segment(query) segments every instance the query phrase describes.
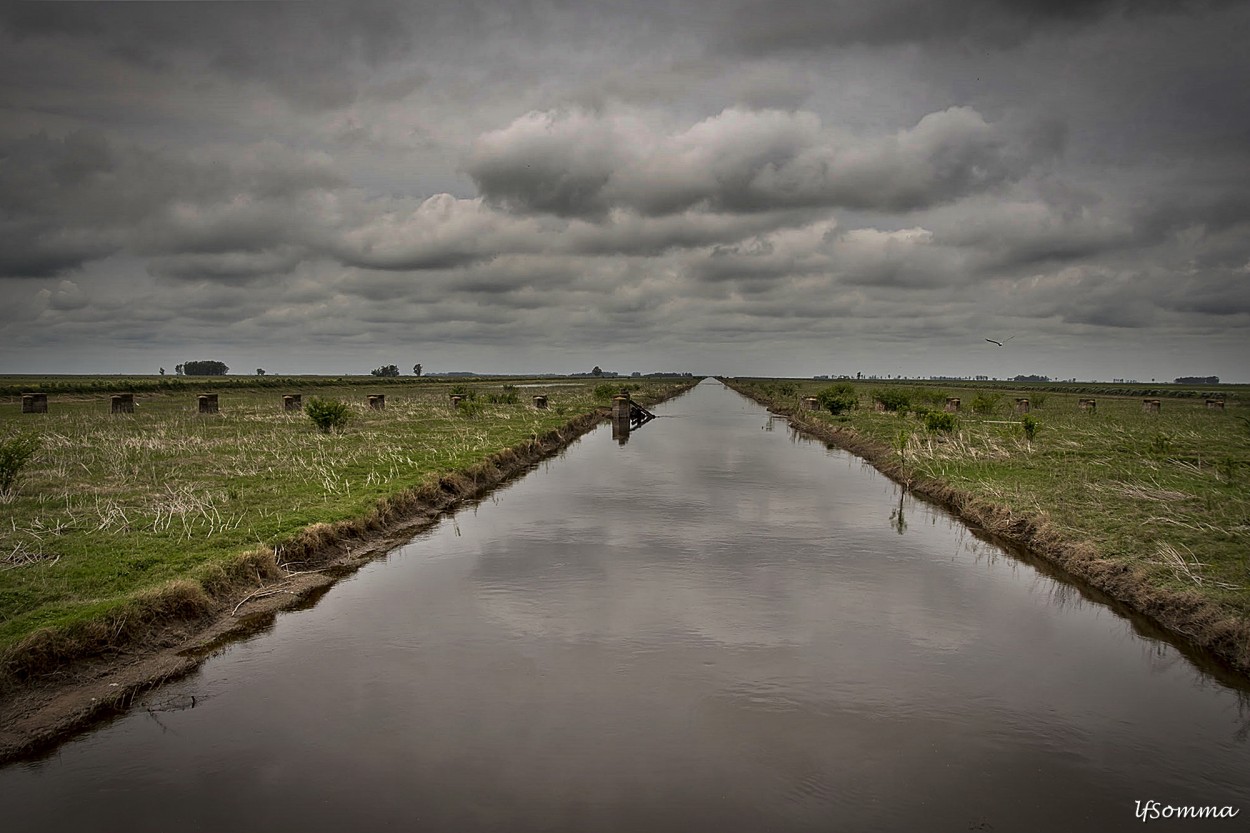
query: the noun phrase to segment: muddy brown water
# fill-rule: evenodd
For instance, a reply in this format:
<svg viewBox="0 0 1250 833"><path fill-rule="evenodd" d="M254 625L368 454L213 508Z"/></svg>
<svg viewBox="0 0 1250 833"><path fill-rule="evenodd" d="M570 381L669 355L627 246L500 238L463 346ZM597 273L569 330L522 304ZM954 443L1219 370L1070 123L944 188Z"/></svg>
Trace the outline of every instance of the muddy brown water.
<svg viewBox="0 0 1250 833"><path fill-rule="evenodd" d="M1147 829L1241 829L1250 818L1250 716L1245 689L1084 593L972 533L940 509L912 499L858 459L800 438L758 406L710 380L657 410L659 417L619 445L606 425L525 477L347 578L309 609L282 614L268 631L228 647L193 676L149 694L134 710L42 759L0 769L4 829L16 831L762 831L1031 831L1143 829L1136 805L1235 807L1238 818L1195 822L1147 818Z"/></svg>

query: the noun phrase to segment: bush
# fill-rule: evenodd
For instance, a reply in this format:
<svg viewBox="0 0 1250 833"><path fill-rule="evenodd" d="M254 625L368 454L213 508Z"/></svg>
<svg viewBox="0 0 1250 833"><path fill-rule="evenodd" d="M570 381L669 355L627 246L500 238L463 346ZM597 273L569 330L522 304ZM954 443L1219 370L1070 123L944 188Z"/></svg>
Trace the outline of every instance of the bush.
<svg viewBox="0 0 1250 833"><path fill-rule="evenodd" d="M837 415L857 407L858 399L853 387L847 383L840 383L826 388L817 393L816 397L822 409L827 410L831 413Z"/></svg>
<svg viewBox="0 0 1250 833"><path fill-rule="evenodd" d="M347 404L337 400L326 400L314 397L305 404L305 411L309 418L318 429L325 433L329 433L335 429L342 429L350 419L350 412Z"/></svg>
<svg viewBox="0 0 1250 833"><path fill-rule="evenodd" d="M873 399L881 404L886 411L894 412L901 411L907 411L910 407L910 398L906 392L899 390L879 389L872 392Z"/></svg>
<svg viewBox="0 0 1250 833"><path fill-rule="evenodd" d="M477 393L476 389L463 384L457 384L450 387L449 395L457 395L462 397L464 401L474 401L477 397Z"/></svg>
<svg viewBox="0 0 1250 833"><path fill-rule="evenodd" d="M786 398L794 397L798 393L798 388L796 384L791 382L782 382L777 385L777 391L780 396Z"/></svg>
<svg viewBox="0 0 1250 833"><path fill-rule="evenodd" d="M0 494L8 495L12 493L15 484L22 470L40 447L42 443L37 436L29 434L17 434L0 440Z"/></svg>
<svg viewBox="0 0 1250 833"><path fill-rule="evenodd" d="M942 411L930 411L925 414L924 419L926 429L930 431L937 431L950 432L955 430L957 424L955 414Z"/></svg>
<svg viewBox="0 0 1250 833"><path fill-rule="evenodd" d="M971 408L975 413L988 414L994 413L998 408L1002 400L1002 394L998 393L978 393L973 399L971 403Z"/></svg>
<svg viewBox="0 0 1250 833"><path fill-rule="evenodd" d="M1028 414L1024 414L1021 420L1021 425L1027 440L1032 441L1035 437L1037 430L1041 427L1041 423L1035 418Z"/></svg>
<svg viewBox="0 0 1250 833"><path fill-rule="evenodd" d="M1047 399L1047 394L1035 391L1029 393L1030 403L1032 408L1039 409L1043 407Z"/></svg>

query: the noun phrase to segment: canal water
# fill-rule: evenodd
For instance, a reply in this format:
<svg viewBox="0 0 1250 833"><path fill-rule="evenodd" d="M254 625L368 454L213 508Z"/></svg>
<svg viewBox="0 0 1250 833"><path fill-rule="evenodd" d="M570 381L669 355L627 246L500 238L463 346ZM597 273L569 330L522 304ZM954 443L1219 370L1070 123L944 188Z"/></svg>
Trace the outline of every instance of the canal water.
<svg viewBox="0 0 1250 833"><path fill-rule="evenodd" d="M605 425L526 476L339 583L312 608L280 615L270 630L229 647L192 676L153 693L126 715L37 761L0 769L4 829L15 831L651 831L1064 831L1142 829L1137 806L1233 806L1239 818L1192 822L1147 818L1150 829L1243 829L1250 816L1250 714L1244 690L1208 674L1172 647L1096 601L976 536L941 510L915 500L852 456L800 438L755 404L708 379L620 445Z"/></svg>

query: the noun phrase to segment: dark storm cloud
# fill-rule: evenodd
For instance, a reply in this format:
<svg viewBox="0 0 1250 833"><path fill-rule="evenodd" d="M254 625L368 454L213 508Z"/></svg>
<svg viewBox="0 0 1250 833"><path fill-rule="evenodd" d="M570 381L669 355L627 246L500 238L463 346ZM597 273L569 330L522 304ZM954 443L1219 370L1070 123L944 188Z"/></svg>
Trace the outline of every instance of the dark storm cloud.
<svg viewBox="0 0 1250 833"><path fill-rule="evenodd" d="M237 270L241 263L236 255L271 252L294 234L295 216L309 193L342 184L323 159L263 143L226 153L207 151L194 154L159 153L137 146L111 142L95 132L77 131L59 139L41 133L0 143L0 276L44 277L62 274L121 250L169 256L217 254L235 256ZM167 258L163 271L178 272Z"/></svg>
<svg viewBox="0 0 1250 833"><path fill-rule="evenodd" d="M1032 164L1026 143L1016 143L971 108L955 107L927 115L915 125L887 136L855 137L828 130L814 113L729 109L683 130L664 132L637 115L612 116L582 111L534 112L478 139L465 166L484 197L507 210L596 219L619 207L654 217L696 209L735 213L809 207L910 211L955 200L1021 176Z"/></svg>
<svg viewBox="0 0 1250 833"><path fill-rule="evenodd" d="M1024 0L878 0L867 4L856 0L804 0L788 3L782 15L773 3L758 0L737 3L721 36L721 46L749 54L796 50L821 50L850 45L882 46L907 43L954 41L1001 48L1014 46L1043 30L1054 29L1070 31L1094 24L1105 17L1171 13L1190 14L1228 4L1223 0Z"/></svg>

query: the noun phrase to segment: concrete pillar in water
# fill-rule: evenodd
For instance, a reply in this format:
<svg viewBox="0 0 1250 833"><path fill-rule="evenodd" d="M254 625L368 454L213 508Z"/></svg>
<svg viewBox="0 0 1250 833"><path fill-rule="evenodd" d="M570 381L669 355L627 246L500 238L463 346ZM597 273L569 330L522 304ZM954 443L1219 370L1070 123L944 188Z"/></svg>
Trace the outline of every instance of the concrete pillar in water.
<svg viewBox="0 0 1250 833"><path fill-rule="evenodd" d="M385 395L376 394L374 395L368 395L367 399L369 408L375 410L385 410Z"/></svg>
<svg viewBox="0 0 1250 833"><path fill-rule="evenodd" d="M135 409L134 393L124 393L111 396L111 414L128 413L134 413Z"/></svg>
<svg viewBox="0 0 1250 833"><path fill-rule="evenodd" d="M219 413L219 407L218 394L203 394L198 396L198 413L203 414Z"/></svg>
<svg viewBox="0 0 1250 833"><path fill-rule="evenodd" d="M819 400L815 397L805 397L802 401L802 409L805 410L815 411L819 410Z"/></svg>
<svg viewBox="0 0 1250 833"><path fill-rule="evenodd" d="M302 394L290 394L283 396L283 405L284 411L291 412L297 412L302 410Z"/></svg>
<svg viewBox="0 0 1250 833"><path fill-rule="evenodd" d="M1218 399L1206 399L1205 402L1206 409L1211 410L1225 410L1225 404L1224 400Z"/></svg>
<svg viewBox="0 0 1250 833"><path fill-rule="evenodd" d="M1152 413L1158 413L1161 409L1161 401L1158 399L1142 399L1142 408L1143 412Z"/></svg>
<svg viewBox="0 0 1250 833"><path fill-rule="evenodd" d="M22 396L22 413L47 413L48 409L47 402L47 395L43 393L24 393Z"/></svg>
<svg viewBox="0 0 1250 833"><path fill-rule="evenodd" d="M951 413L956 413L960 411L961 399L953 397L947 397L944 411Z"/></svg>
<svg viewBox="0 0 1250 833"><path fill-rule="evenodd" d="M628 440L630 432L631 412L631 404L630 397L626 394L616 395L613 400L611 417L613 438L617 440L622 446Z"/></svg>
<svg viewBox="0 0 1250 833"><path fill-rule="evenodd" d="M535 395L533 398L533 404L536 409L548 409L548 401L546 395Z"/></svg>
<svg viewBox="0 0 1250 833"><path fill-rule="evenodd" d="M1083 398L1079 400L1079 410L1092 412L1096 411L1096 400L1091 398Z"/></svg>
<svg viewBox="0 0 1250 833"><path fill-rule="evenodd" d="M1017 398L1015 401L1015 412L1018 414L1026 414L1030 412L1031 407L1030 400L1026 398Z"/></svg>

